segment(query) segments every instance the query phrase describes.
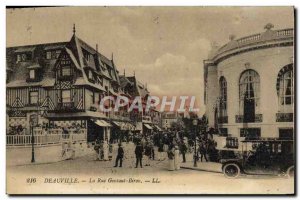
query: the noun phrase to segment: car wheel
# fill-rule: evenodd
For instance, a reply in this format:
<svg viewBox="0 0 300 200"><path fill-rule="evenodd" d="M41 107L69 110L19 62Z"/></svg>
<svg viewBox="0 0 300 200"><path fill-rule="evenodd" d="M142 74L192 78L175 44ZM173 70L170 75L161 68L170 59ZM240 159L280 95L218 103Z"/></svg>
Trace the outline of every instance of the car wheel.
<svg viewBox="0 0 300 200"><path fill-rule="evenodd" d="M225 177L230 178L237 178L240 174L240 168L237 164L231 163L227 164L223 167L223 172L225 176Z"/></svg>
<svg viewBox="0 0 300 200"><path fill-rule="evenodd" d="M294 166L290 166L287 170L286 174L288 178L294 178Z"/></svg>

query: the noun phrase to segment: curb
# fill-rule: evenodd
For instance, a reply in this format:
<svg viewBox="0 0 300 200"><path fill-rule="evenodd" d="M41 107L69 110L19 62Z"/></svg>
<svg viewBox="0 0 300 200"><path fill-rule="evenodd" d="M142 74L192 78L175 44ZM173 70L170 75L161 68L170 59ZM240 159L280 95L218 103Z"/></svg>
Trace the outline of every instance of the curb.
<svg viewBox="0 0 300 200"><path fill-rule="evenodd" d="M196 168L192 167L186 167L180 166L180 168L185 169L195 170L198 171L202 171L216 173L221 173L223 172L210 170Z"/></svg>

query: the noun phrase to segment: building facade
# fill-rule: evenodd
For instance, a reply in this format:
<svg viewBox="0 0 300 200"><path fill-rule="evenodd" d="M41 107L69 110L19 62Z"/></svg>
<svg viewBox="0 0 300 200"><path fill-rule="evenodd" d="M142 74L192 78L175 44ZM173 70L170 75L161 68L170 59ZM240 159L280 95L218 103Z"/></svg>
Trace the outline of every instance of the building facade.
<svg viewBox="0 0 300 200"><path fill-rule="evenodd" d="M61 152L61 148L69 149L76 143L81 144L94 144L96 139L104 141L111 142L122 134L132 131L136 131L140 132L143 130L138 128L138 121L142 122L142 116L147 116L149 113L136 114L135 112L129 113L126 107L122 108L116 112L113 109L107 113L100 109L100 102L106 96L113 96L115 100L120 95L130 97L141 95L145 103L149 95L149 90L136 80L135 76L131 77L124 77L120 76L116 66L112 55L111 60L98 52L98 47L94 48L87 44L76 35L75 27L74 25L73 35L70 41L64 42L12 47L6 49L7 56L6 79L7 135L7 144L12 154L7 157L13 158L16 152L12 147L31 145L31 135L35 135L35 143L46 146L56 144L59 150L56 152ZM104 108L114 108L114 102L111 100L106 100ZM67 146L62 145L67 137L73 139L66 141Z"/></svg>
<svg viewBox="0 0 300 200"><path fill-rule="evenodd" d="M204 70L205 90L204 94L209 126L217 129L220 136L227 137L233 137L236 141L240 141L246 138L284 138L293 139L294 135L294 29L273 30L273 24L267 24L265 27L265 32L252 35L237 39L233 36L230 37L230 41L222 47L213 47L208 59L204 61ZM222 148L227 145L223 144L218 147Z"/></svg>
<svg viewBox="0 0 300 200"><path fill-rule="evenodd" d="M170 130L174 127L176 127L175 123L176 124L181 124L181 125L183 124L182 120L183 116L178 112L173 111L175 112L168 111L170 112L163 112L161 118L161 122L162 128L164 128L166 130Z"/></svg>

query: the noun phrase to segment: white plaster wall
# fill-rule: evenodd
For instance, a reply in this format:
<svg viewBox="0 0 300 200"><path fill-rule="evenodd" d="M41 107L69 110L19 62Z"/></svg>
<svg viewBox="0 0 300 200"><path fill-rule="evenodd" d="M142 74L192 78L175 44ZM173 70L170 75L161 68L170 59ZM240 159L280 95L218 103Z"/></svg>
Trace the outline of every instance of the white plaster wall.
<svg viewBox="0 0 300 200"><path fill-rule="evenodd" d="M214 127L215 122L214 117L214 109L216 102L217 98L219 95L218 75L217 72L217 66L210 66L208 67L207 84L207 94L206 111L208 119L208 126L213 127Z"/></svg>
<svg viewBox="0 0 300 200"><path fill-rule="evenodd" d="M235 123L235 115L239 115L239 79L242 72L247 69L253 69L260 75L260 110L255 113L263 114L263 123L248 123L247 127L261 127L261 137L278 137L278 127L293 127L293 123L276 122L276 114L279 110L278 98L277 94L276 85L277 77L280 70L285 66L293 62L293 47L274 47L276 48L271 48L252 51L233 56L219 63L217 67L217 78L214 82L218 84L219 78L223 75L227 81L228 103L227 102L228 110L228 124L224 124L222 127L228 127L228 133L234 136L239 136L239 128L243 127L243 123ZM214 85L212 88L208 88L208 93L214 98L215 88ZM213 112L210 112L211 105L208 105L209 117L213 116ZM211 79L215 77L215 76L212 72L209 82L212 86ZM245 63L251 63L247 68ZM211 101L210 97L207 101Z"/></svg>

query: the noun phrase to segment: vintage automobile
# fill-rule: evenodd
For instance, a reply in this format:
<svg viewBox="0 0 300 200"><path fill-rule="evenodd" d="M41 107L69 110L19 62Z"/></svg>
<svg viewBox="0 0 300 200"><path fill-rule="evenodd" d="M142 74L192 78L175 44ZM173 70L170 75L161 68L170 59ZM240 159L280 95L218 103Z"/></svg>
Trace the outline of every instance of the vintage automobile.
<svg viewBox="0 0 300 200"><path fill-rule="evenodd" d="M242 150L238 156L234 158L221 159L220 161L222 164L222 169L225 176L229 178L235 178L242 174L255 175L284 175L288 177L294 177L294 145L293 140L274 139L260 138L261 139L249 140L245 140L241 142Z"/></svg>

